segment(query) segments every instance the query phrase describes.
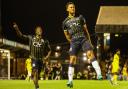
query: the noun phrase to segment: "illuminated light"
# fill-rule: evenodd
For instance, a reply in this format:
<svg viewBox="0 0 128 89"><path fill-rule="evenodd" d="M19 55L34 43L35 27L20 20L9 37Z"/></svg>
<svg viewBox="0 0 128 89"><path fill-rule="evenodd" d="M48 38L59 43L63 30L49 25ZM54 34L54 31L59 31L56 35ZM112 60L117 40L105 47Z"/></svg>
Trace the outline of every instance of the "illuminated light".
<svg viewBox="0 0 128 89"><path fill-rule="evenodd" d="M108 40L110 40L110 35L109 35L105 38Z"/></svg>
<svg viewBox="0 0 128 89"><path fill-rule="evenodd" d="M104 33L104 37L108 36L107 35L107 33Z"/></svg>
<svg viewBox="0 0 128 89"><path fill-rule="evenodd" d="M83 57L83 60L86 61L87 59L87 57Z"/></svg>
<svg viewBox="0 0 128 89"><path fill-rule="evenodd" d="M109 33L104 33L104 37L105 37L111 34Z"/></svg>
<svg viewBox="0 0 128 89"><path fill-rule="evenodd" d="M55 53L55 57L59 57L60 55L60 53L56 52Z"/></svg>
<svg viewBox="0 0 128 89"><path fill-rule="evenodd" d="M83 53L83 56L86 56L86 53Z"/></svg>
<svg viewBox="0 0 128 89"><path fill-rule="evenodd" d="M104 33L104 38L108 40L110 40L110 33Z"/></svg>
<svg viewBox="0 0 128 89"><path fill-rule="evenodd" d="M6 56L9 57L10 56L7 52Z"/></svg>
<svg viewBox="0 0 128 89"><path fill-rule="evenodd" d="M97 49L99 49L99 46L97 46Z"/></svg>
<svg viewBox="0 0 128 89"><path fill-rule="evenodd" d="M5 51L1 50L0 51L2 53Z"/></svg>
<svg viewBox="0 0 128 89"><path fill-rule="evenodd" d="M115 37L119 37L119 34L115 34Z"/></svg>
<svg viewBox="0 0 128 89"><path fill-rule="evenodd" d="M56 46L56 50L60 50L61 48L61 46Z"/></svg>
<svg viewBox="0 0 128 89"><path fill-rule="evenodd" d="M90 67L92 66L88 66L88 69L92 68Z"/></svg>

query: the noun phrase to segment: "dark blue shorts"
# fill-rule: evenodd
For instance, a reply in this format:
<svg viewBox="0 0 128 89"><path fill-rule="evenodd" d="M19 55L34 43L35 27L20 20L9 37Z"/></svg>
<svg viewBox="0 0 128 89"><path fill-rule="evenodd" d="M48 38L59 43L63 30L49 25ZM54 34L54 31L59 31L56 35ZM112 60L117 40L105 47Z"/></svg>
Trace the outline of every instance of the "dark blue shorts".
<svg viewBox="0 0 128 89"><path fill-rule="evenodd" d="M43 69L43 64L42 60L37 60L39 59L35 60L33 58L32 63L32 67L33 69L37 69L40 74L42 67Z"/></svg>
<svg viewBox="0 0 128 89"><path fill-rule="evenodd" d="M72 41L70 45L70 51L69 49L70 55L77 55L80 50L84 51L82 52L87 52L89 50L93 50L93 48L90 43L89 41L84 38L79 38L79 39Z"/></svg>

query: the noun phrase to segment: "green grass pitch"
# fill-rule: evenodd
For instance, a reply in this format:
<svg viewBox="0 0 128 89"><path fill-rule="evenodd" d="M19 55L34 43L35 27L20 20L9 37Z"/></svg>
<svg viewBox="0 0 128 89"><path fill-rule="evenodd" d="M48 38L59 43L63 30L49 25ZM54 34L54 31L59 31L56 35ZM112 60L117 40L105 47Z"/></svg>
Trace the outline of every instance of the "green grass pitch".
<svg viewBox="0 0 128 89"><path fill-rule="evenodd" d="M105 80L100 80L102 81L96 80L74 80L74 87L72 88L68 88L66 85L67 80L41 80L39 81L40 89L128 89L128 81L119 81L119 85L113 86L111 85L109 81ZM35 89L32 81L30 82L29 82L25 80L0 80L0 89Z"/></svg>

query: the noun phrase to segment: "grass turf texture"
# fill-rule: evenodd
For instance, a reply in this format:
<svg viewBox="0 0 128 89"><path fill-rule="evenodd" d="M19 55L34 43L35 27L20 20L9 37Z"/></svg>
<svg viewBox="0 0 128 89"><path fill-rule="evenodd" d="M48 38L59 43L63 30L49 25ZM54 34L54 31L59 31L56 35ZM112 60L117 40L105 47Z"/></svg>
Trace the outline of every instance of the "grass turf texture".
<svg viewBox="0 0 128 89"><path fill-rule="evenodd" d="M66 86L67 80L41 80L39 81L40 89L128 89L128 81L119 81L119 85L114 86L110 84L110 82L106 80L100 80L102 81L96 80L74 80L74 86L73 88L69 88ZM35 89L32 81L30 82L29 82L25 80L0 80L0 89Z"/></svg>

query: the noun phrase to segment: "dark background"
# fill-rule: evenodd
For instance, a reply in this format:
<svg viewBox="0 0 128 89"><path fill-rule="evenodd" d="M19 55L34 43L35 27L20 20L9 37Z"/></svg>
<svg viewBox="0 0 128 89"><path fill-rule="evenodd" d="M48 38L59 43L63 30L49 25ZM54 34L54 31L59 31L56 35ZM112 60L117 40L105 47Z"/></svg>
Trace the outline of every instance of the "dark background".
<svg viewBox="0 0 128 89"><path fill-rule="evenodd" d="M66 17L65 4L69 1L73 1L76 5L76 12L83 15L86 19L87 24L88 28L89 31L92 36L94 44L96 42L94 41L95 35L93 35L95 31L94 31L97 18L100 6L105 5L103 6L109 5L113 5L117 6L119 5L121 6L128 5L128 0L2 0L1 6L2 8L2 33L5 38L12 40L23 42L17 37L15 32L12 27L12 22L17 22L22 33L25 34L34 34L34 29L36 25L41 25L43 28L45 33L44 35L50 42L50 43L54 44L58 43L67 42L63 33L62 26L62 22Z"/></svg>

